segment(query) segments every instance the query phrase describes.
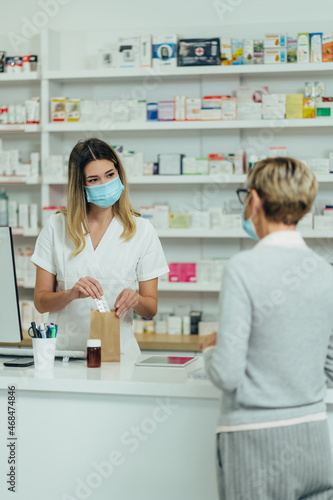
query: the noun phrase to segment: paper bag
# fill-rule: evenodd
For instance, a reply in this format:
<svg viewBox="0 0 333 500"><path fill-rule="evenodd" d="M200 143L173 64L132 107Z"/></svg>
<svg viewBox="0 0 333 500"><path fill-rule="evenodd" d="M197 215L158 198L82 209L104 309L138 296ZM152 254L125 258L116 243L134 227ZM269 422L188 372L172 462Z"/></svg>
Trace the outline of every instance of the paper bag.
<svg viewBox="0 0 333 500"><path fill-rule="evenodd" d="M114 308L111 312L100 312L97 310L91 310L90 327L90 339L101 339L101 358L102 362L120 362L120 323L119 319L115 314Z"/></svg>

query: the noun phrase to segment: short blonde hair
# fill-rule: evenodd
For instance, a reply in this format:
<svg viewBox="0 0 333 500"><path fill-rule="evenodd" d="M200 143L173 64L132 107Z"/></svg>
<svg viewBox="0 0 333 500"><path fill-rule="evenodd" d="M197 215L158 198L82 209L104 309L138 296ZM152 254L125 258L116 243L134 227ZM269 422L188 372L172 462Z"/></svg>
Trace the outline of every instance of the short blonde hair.
<svg viewBox="0 0 333 500"><path fill-rule="evenodd" d="M318 190L318 183L316 178L312 171L300 161L289 157L279 157L275 158L269 158L259 161L250 171L248 175L246 184L247 188L256 190L263 204L263 208L267 219L276 222L282 222L287 225L292 225L297 224L306 213L310 211Z"/></svg>

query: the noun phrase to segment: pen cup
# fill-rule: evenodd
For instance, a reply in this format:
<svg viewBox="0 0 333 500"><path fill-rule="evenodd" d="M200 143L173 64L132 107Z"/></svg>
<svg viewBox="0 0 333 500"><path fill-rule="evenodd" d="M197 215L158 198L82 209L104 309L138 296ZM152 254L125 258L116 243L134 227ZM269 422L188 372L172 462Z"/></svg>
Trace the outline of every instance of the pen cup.
<svg viewBox="0 0 333 500"><path fill-rule="evenodd" d="M41 373L52 372L54 366L55 354L56 342L56 338L32 338L33 347L34 363L36 372Z"/></svg>

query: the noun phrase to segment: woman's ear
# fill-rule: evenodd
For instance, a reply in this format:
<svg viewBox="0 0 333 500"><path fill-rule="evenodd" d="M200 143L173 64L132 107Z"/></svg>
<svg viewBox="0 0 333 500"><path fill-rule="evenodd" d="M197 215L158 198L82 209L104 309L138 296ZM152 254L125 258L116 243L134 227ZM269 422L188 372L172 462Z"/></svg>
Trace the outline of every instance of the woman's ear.
<svg viewBox="0 0 333 500"><path fill-rule="evenodd" d="M256 190L252 189L251 191L252 199L252 204L253 212L257 214L261 211L262 207L262 203L260 198Z"/></svg>

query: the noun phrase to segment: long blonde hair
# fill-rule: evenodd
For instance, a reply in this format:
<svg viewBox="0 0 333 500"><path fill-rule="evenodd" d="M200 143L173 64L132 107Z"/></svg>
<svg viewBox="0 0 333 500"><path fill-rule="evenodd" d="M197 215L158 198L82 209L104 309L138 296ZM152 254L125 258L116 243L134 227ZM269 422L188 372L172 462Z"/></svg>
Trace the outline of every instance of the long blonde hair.
<svg viewBox="0 0 333 500"><path fill-rule="evenodd" d="M120 221L124 228L121 236L125 241L129 241L136 234L136 227L135 218L142 215L131 206L128 194L126 175L122 164L118 156L112 147L105 142L97 138L92 138L77 142L70 155L68 169L68 200L66 209L60 209L58 213L63 213L67 219L67 232L69 236L75 243L75 248L71 255L74 257L80 253L85 247L86 242L84 237L90 232L88 223L87 214L88 204L85 189L84 169L87 164L93 161L100 160L107 160L113 163L117 171L121 181L125 188L122 193L119 199L112 207L114 216Z"/></svg>

